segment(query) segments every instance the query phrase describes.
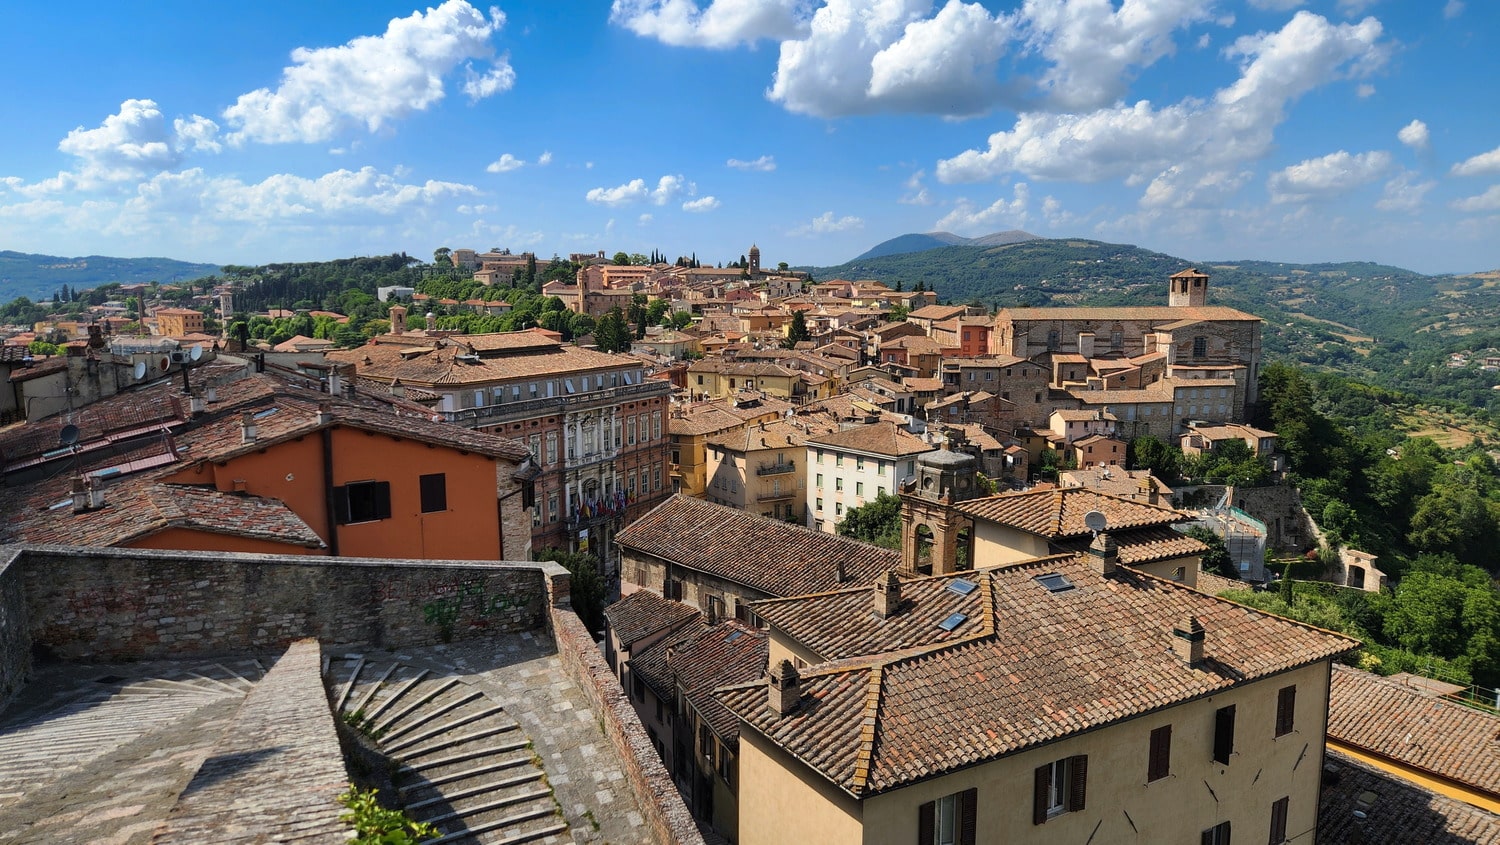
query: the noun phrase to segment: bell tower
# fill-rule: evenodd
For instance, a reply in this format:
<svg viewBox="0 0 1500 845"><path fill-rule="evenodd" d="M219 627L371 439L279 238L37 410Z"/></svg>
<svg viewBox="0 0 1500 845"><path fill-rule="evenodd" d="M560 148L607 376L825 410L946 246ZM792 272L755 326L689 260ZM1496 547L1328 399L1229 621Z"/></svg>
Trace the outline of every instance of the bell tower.
<svg viewBox="0 0 1500 845"><path fill-rule="evenodd" d="M902 480L899 489L902 523L902 567L908 572L919 574L948 574L959 570L961 558L965 568L973 568L972 521L954 508L954 504L980 496L977 480L977 462L974 456L962 451L965 439L960 431L950 431L944 448L922 454L916 461L916 475Z"/></svg>
<svg viewBox="0 0 1500 845"><path fill-rule="evenodd" d="M1209 276L1192 267L1169 276L1169 307L1200 307L1205 306Z"/></svg>
<svg viewBox="0 0 1500 845"><path fill-rule="evenodd" d="M760 257L760 252L757 245L752 244L748 254L748 274L752 279L759 278L761 271Z"/></svg>

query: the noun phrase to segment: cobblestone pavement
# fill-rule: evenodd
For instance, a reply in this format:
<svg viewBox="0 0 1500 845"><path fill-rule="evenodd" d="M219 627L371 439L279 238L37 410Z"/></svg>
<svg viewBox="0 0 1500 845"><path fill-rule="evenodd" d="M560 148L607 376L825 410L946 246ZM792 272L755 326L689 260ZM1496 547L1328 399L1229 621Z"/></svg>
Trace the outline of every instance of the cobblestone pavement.
<svg viewBox="0 0 1500 845"><path fill-rule="evenodd" d="M163 665L154 673L152 664L133 664L127 667L58 667L42 670L4 717L0 740L21 735L21 724L34 731L60 723L62 716L52 717L61 703L93 700L93 706L71 714L72 719L87 722L91 729L111 728L132 734L130 740L111 746L106 742L70 749L54 731L38 743L56 743L35 750L52 753L57 764L42 777L34 767L0 780L0 843L47 843L51 845L142 845L149 842L158 823L164 818L236 713L242 697L228 694L202 698L202 703L142 729L138 708L114 707L100 693L96 678L112 674L136 681L170 673L178 664ZM12 751L11 759L0 761L1 771L23 756Z"/></svg>
<svg viewBox="0 0 1500 845"><path fill-rule="evenodd" d="M428 665L437 670L449 665L465 673L465 679L482 689L490 698L503 705L521 724L533 743L564 813L573 842L627 845L651 842L650 832L624 771L622 760L604 733L601 714L595 712L565 670L549 637L527 633L508 636L497 642L471 642L396 652L394 656L413 665Z"/></svg>

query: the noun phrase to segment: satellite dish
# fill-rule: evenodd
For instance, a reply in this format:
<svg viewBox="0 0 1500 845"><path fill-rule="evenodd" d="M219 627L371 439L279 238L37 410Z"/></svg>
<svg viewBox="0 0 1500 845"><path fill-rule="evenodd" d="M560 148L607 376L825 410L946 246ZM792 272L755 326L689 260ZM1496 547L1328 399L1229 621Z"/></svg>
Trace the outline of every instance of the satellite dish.
<svg viewBox="0 0 1500 845"><path fill-rule="evenodd" d="M196 362L202 358L204 350L202 346L198 345L192 345L189 350L189 361Z"/></svg>
<svg viewBox="0 0 1500 845"><path fill-rule="evenodd" d="M138 381L145 377L147 369L147 365L145 361L137 361L134 367L134 378Z"/></svg>
<svg viewBox="0 0 1500 845"><path fill-rule="evenodd" d="M59 438L61 446L73 446L80 440L80 429L75 424L67 424L61 430L59 434Z"/></svg>
<svg viewBox="0 0 1500 845"><path fill-rule="evenodd" d="M1107 525L1107 520L1104 514L1099 511L1090 511L1083 516L1086 527L1096 535L1104 531Z"/></svg>

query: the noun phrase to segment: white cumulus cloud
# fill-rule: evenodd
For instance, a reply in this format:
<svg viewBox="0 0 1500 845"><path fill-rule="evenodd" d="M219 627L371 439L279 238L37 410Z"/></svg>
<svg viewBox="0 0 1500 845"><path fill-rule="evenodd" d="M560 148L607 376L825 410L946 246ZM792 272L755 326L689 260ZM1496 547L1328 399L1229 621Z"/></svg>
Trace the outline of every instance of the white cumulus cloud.
<svg viewBox="0 0 1500 845"><path fill-rule="evenodd" d="M1467 212L1480 212L1500 210L1500 185L1493 185L1482 194L1456 200L1450 203L1451 207L1457 210Z"/></svg>
<svg viewBox="0 0 1500 845"><path fill-rule="evenodd" d="M1465 3L1460 0L1447 0L1443 10L1443 15L1445 19L1454 19L1462 15L1465 8Z"/></svg>
<svg viewBox="0 0 1500 845"><path fill-rule="evenodd" d="M1376 151L1354 154L1341 150L1318 158L1306 160L1271 174L1268 180L1268 187L1274 202L1280 203L1332 198L1346 194L1364 185L1379 179L1388 173L1392 164L1392 156L1386 151Z"/></svg>
<svg viewBox="0 0 1500 845"><path fill-rule="evenodd" d="M486 166L486 171L492 173L503 173L512 171L525 166L526 162L509 153L505 153L498 159Z"/></svg>
<svg viewBox="0 0 1500 845"><path fill-rule="evenodd" d="M817 234L835 233L863 228L864 222L861 218L853 216L845 216L841 218L836 218L834 212L828 211L814 218L808 223L789 231L788 236L801 237Z"/></svg>
<svg viewBox="0 0 1500 845"><path fill-rule="evenodd" d="M504 24L504 15L492 7L489 17L463 0L448 0L440 6L390 21L384 34L358 37L341 46L295 49L276 89L262 88L242 95L222 115L234 130L228 137L233 144L248 141L274 143L325 141L346 130L360 127L373 132L442 100L445 95L444 78L462 65L464 72L463 91L475 100L508 89L515 79L505 57L495 58L492 37ZM491 66L481 71L474 70L474 60L490 61Z"/></svg>
<svg viewBox="0 0 1500 845"><path fill-rule="evenodd" d="M1415 150L1426 150L1430 143L1430 134L1427 126L1423 121L1414 119L1408 124L1400 129L1397 134L1398 140L1403 144Z"/></svg>
<svg viewBox="0 0 1500 845"><path fill-rule="evenodd" d="M772 155L763 155L753 160L743 160L732 158L727 160L726 165L731 168L744 171L770 172L776 170L776 163Z"/></svg>
<svg viewBox="0 0 1500 845"><path fill-rule="evenodd" d="M979 4L951 0L930 19L931 0L831 0L816 12L805 38L783 41L774 80L766 96L794 112L826 117L894 110L965 116L983 112L1004 93L996 77L996 66L1014 30L1009 17L992 15Z"/></svg>
<svg viewBox="0 0 1500 845"><path fill-rule="evenodd" d="M552 162L553 154L549 151L544 151L538 158L536 162L537 166L546 166Z"/></svg>
<svg viewBox="0 0 1500 845"><path fill-rule="evenodd" d="M978 235L993 231L997 225L1005 225L1015 228L1025 227L1028 219L1029 187L1026 183L1017 183L1013 189L1011 198L999 197L991 205L982 208L967 199L958 199L954 209L934 224L935 230Z"/></svg>
<svg viewBox="0 0 1500 845"><path fill-rule="evenodd" d="M181 156L164 116L154 101L147 99L130 99L122 102L118 112L105 118L101 125L93 129L75 128L58 145L59 150L79 159L77 175L86 185L101 181L117 181L169 169L180 163Z"/></svg>
<svg viewBox="0 0 1500 845"><path fill-rule="evenodd" d="M1239 78L1206 100L1189 98L1159 108L1146 100L1075 113L1022 112L1011 128L990 135L986 149L971 149L937 163L937 178L946 183L994 180L1016 172L1029 178L1088 182L1119 178L1130 184L1151 184L1143 203L1170 206L1242 185L1242 164L1261 158L1272 149L1275 129L1286 120L1289 105L1305 93L1332 80L1367 74L1381 66L1387 54L1380 23L1372 17L1357 23L1335 24L1320 16L1300 10L1279 31L1243 36L1224 51L1227 58L1242 60Z"/></svg>
<svg viewBox="0 0 1500 845"><path fill-rule="evenodd" d="M778 40L795 37L805 30L812 7L816 5L812 0L710 0L705 7L694 0L615 0L611 7L610 21L639 35L655 39L669 45L721 48L767 39Z"/></svg>
<svg viewBox="0 0 1500 845"><path fill-rule="evenodd" d="M664 205L684 194L691 196L696 190L695 184L686 181L681 175L663 175L654 188L649 187L644 179L636 178L627 183L611 188L595 188L588 191L585 197L588 202L595 204L616 207L647 200L656 205Z"/></svg>
<svg viewBox="0 0 1500 845"><path fill-rule="evenodd" d="M711 211L720 207L721 203L715 196L705 196L698 199L688 201L683 203L682 209L689 212L700 213Z"/></svg>
<svg viewBox="0 0 1500 845"><path fill-rule="evenodd" d="M1415 212L1421 209L1426 196L1436 185L1435 181L1418 181L1418 175L1410 171L1404 171L1386 183L1381 199L1376 202L1375 207L1381 211L1396 212Z"/></svg>
<svg viewBox="0 0 1500 845"><path fill-rule="evenodd" d="M1467 176L1488 175L1500 172L1500 147L1472 157L1454 165L1451 169L1452 176Z"/></svg>

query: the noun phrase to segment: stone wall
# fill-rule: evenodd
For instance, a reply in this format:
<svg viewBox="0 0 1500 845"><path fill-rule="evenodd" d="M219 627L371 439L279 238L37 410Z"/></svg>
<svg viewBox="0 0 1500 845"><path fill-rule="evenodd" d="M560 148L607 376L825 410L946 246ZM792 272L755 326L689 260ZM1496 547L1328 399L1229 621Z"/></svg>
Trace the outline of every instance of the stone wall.
<svg viewBox="0 0 1500 845"><path fill-rule="evenodd" d="M1291 486L1281 484L1267 487L1236 487L1231 489L1231 504L1267 524L1268 546L1283 554L1296 554L1318 545L1320 537L1317 529L1302 506L1298 491Z"/></svg>
<svg viewBox="0 0 1500 845"><path fill-rule="evenodd" d="M152 845L195 845L210 842L252 842L345 843L351 832L338 818L342 810L336 798L347 789L349 782L333 716L321 677L321 649L314 639L295 642L246 697L232 723L187 786L153 838Z"/></svg>
<svg viewBox="0 0 1500 845"><path fill-rule="evenodd" d="M31 662L31 646L21 574L20 549L13 547L0 547L0 712L19 691L29 677Z"/></svg>
<svg viewBox="0 0 1500 845"><path fill-rule="evenodd" d="M20 566L31 641L59 659L115 660L189 656L283 648L295 640L312 636L327 645L362 644L392 649L537 629L547 624L541 564L419 561L228 554L147 550L28 547L11 569Z"/></svg>
<svg viewBox="0 0 1500 845"><path fill-rule="evenodd" d="M549 597L549 623L559 658L601 719L604 731L624 763L626 774L645 814L655 842L664 845L703 845L704 841L693 819L619 683L593 639L571 608L568 592L569 582L565 569L555 567L561 574L552 574L548 579Z"/></svg>

